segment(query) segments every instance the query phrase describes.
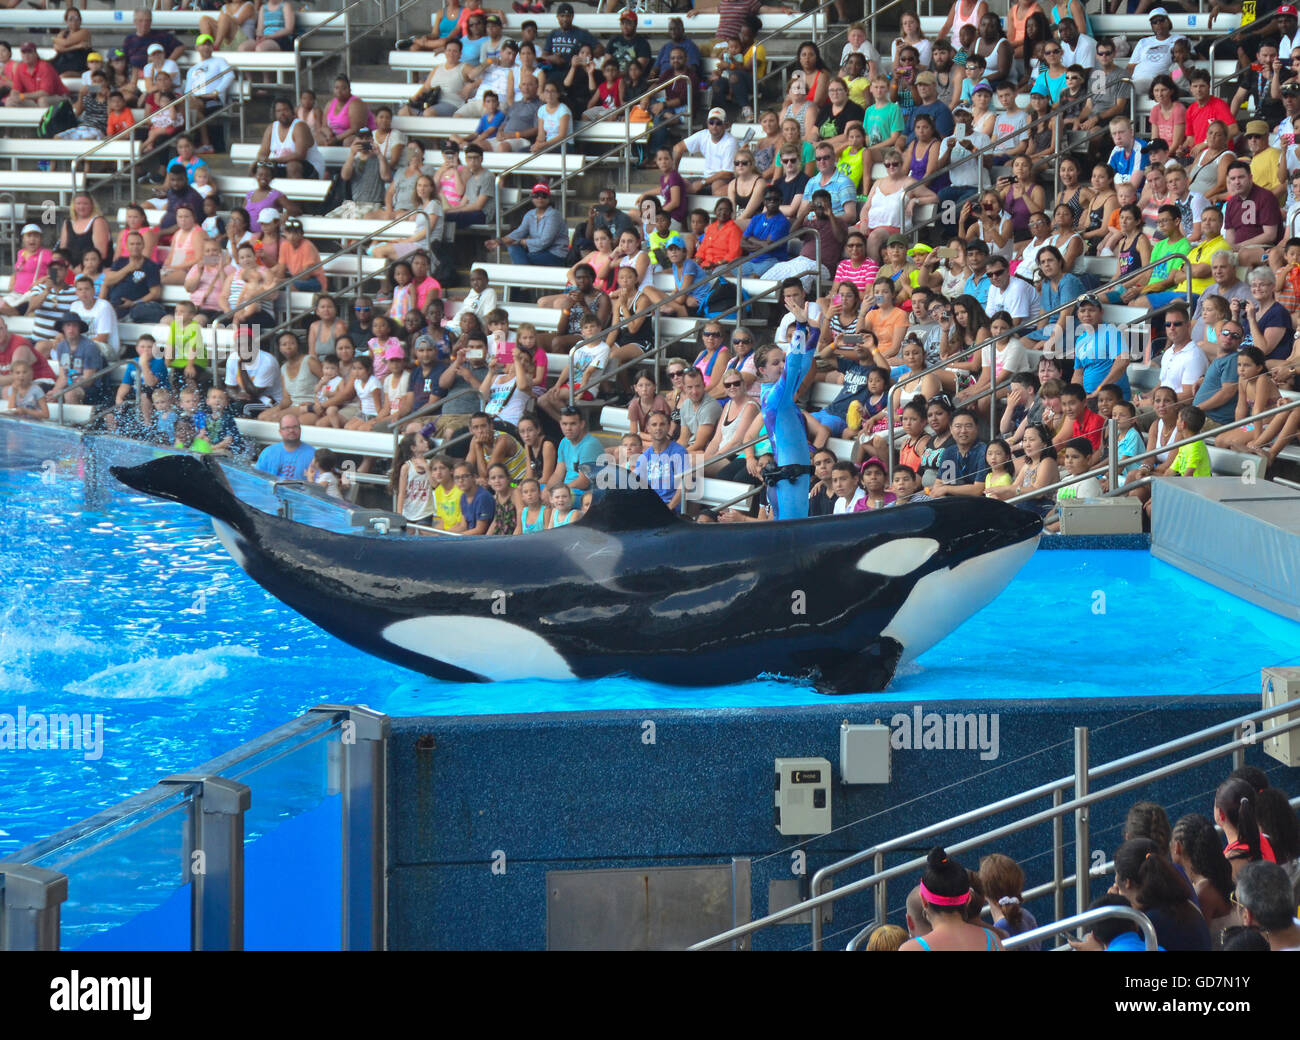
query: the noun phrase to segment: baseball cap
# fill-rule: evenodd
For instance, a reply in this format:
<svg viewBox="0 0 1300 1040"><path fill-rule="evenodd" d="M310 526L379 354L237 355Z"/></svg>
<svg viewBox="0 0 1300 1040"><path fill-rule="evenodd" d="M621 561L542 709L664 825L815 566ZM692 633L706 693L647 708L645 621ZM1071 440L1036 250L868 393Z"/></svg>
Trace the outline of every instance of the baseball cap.
<svg viewBox="0 0 1300 1040"><path fill-rule="evenodd" d="M1171 171L1175 169L1184 169L1182 163L1178 160L1174 158L1170 158L1164 163L1164 167L1167 171Z"/></svg>
<svg viewBox="0 0 1300 1040"><path fill-rule="evenodd" d="M982 81L973 88L972 93L982 91L992 94L993 90L990 84L986 81Z"/></svg>
<svg viewBox="0 0 1300 1040"><path fill-rule="evenodd" d="M1159 17L1169 18L1167 10L1161 6L1148 11L1148 20L1151 21Z"/></svg>
<svg viewBox="0 0 1300 1040"><path fill-rule="evenodd" d="M707 115L707 120L712 120L716 119L725 122L726 120L726 114L725 110L719 107L711 108Z"/></svg>
<svg viewBox="0 0 1300 1040"><path fill-rule="evenodd" d="M620 14L620 21L630 21L635 26L638 22L638 17L635 11L625 10Z"/></svg>
<svg viewBox="0 0 1300 1040"><path fill-rule="evenodd" d="M1278 15L1286 15L1297 16L1297 8L1293 5L1286 4L1279 6L1277 12Z"/></svg>
<svg viewBox="0 0 1300 1040"><path fill-rule="evenodd" d="M22 234L25 235L30 233L43 234L41 227L34 223L29 223L23 227Z"/></svg>
<svg viewBox="0 0 1300 1040"><path fill-rule="evenodd" d="M495 13L488 13L485 20L488 23L492 23L503 24L501 16Z"/></svg>
<svg viewBox="0 0 1300 1040"><path fill-rule="evenodd" d="M104 60L101 54L97 52L90 52L87 56L87 62L96 61L102 62Z"/></svg>
<svg viewBox="0 0 1300 1040"><path fill-rule="evenodd" d="M901 234L896 234L890 236L886 241L885 246L891 246L900 245L906 247L907 245L907 241Z"/></svg>
<svg viewBox="0 0 1300 1040"><path fill-rule="evenodd" d="M683 238L679 235L674 234L667 239L665 243L665 248L678 248L685 249L685 243Z"/></svg>
<svg viewBox="0 0 1300 1040"><path fill-rule="evenodd" d="M268 222L274 221L278 222L282 219L282 215L278 209L272 207L262 210L258 218L259 224L264 224Z"/></svg>
<svg viewBox="0 0 1300 1040"><path fill-rule="evenodd" d="M399 344L387 347L383 356L385 360L404 359L405 355L404 349Z"/></svg>
<svg viewBox="0 0 1300 1040"><path fill-rule="evenodd" d="M971 105L965 102L957 102L950 111L954 116L961 112L970 115L974 114Z"/></svg>
<svg viewBox="0 0 1300 1040"><path fill-rule="evenodd" d="M551 194L551 190L548 184L540 182L535 184L530 193L533 196L543 195L549 197Z"/></svg>
<svg viewBox="0 0 1300 1040"><path fill-rule="evenodd" d="M928 72L923 72L916 77L916 82L919 83L937 84L937 79L934 73L926 71Z"/></svg>
<svg viewBox="0 0 1300 1040"><path fill-rule="evenodd" d="M215 43L214 38L209 34L204 33L199 35L196 39L196 46L201 45L206 42L211 44Z"/></svg>
<svg viewBox="0 0 1300 1040"><path fill-rule="evenodd" d="M1098 298L1092 294L1084 294L1078 298L1079 305L1086 304L1100 308L1101 304Z"/></svg>
<svg viewBox="0 0 1300 1040"><path fill-rule="evenodd" d="M164 47L159 43L154 43L149 45L146 52L147 54L160 53L165 53Z"/></svg>
<svg viewBox="0 0 1300 1040"><path fill-rule="evenodd" d="M1267 137L1270 133L1270 128L1267 122L1260 120L1252 120L1247 123L1245 131L1245 136L1260 136Z"/></svg>
<svg viewBox="0 0 1300 1040"><path fill-rule="evenodd" d="M20 50L21 53L36 52L37 49L35 44L29 41L22 43Z"/></svg>

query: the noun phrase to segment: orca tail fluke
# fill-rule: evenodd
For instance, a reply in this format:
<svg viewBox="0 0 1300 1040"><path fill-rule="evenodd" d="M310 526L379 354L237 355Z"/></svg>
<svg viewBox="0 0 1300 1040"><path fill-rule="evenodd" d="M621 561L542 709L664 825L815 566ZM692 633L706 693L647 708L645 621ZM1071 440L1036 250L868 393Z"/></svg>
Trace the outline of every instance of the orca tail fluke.
<svg viewBox="0 0 1300 1040"><path fill-rule="evenodd" d="M226 523L247 537L254 536L253 512L234 495L218 461L210 456L197 457L173 453L134 467L112 466L109 471L122 483L138 491L157 497L174 501L198 510Z"/></svg>

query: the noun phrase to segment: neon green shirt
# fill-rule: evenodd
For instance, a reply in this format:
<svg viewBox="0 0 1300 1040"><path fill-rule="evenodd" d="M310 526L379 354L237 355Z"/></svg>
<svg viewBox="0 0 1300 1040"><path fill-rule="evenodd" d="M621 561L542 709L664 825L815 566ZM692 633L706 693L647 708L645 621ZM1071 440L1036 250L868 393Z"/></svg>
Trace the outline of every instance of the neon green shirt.
<svg viewBox="0 0 1300 1040"><path fill-rule="evenodd" d="M1184 236L1175 243L1171 243L1170 239L1163 239L1156 243L1152 250L1150 262L1157 263L1167 257L1172 259L1154 268L1148 286L1171 276L1172 268L1184 269L1185 278L1185 264L1183 260L1175 260L1171 258L1179 256L1186 257L1191 244L1189 240Z"/></svg>
<svg viewBox="0 0 1300 1040"><path fill-rule="evenodd" d="M1170 472L1181 476L1208 477L1212 475L1212 467L1208 449L1204 441L1197 441L1179 448Z"/></svg>

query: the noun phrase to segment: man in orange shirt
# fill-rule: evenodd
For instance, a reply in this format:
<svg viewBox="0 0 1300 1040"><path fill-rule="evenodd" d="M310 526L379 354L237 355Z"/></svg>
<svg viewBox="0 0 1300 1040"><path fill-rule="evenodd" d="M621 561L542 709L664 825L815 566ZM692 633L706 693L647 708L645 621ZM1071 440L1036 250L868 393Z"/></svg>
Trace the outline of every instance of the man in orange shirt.
<svg viewBox="0 0 1300 1040"><path fill-rule="evenodd" d="M283 223L284 239L281 243L276 266L270 271L277 282L294 276L294 288L301 291L325 292L327 287L323 270L319 269L304 278L297 278L298 274L321 260L320 255L314 244L304 237L303 225L298 218L289 218Z"/></svg>
<svg viewBox="0 0 1300 1040"><path fill-rule="evenodd" d="M739 225L734 222L734 206L730 199L719 199L715 206L715 221L707 227L696 251L695 260L701 267L707 268L738 259L741 255L742 234Z"/></svg>
<svg viewBox="0 0 1300 1040"><path fill-rule="evenodd" d="M26 41L20 49L22 60L13 73L14 87L5 99L4 104L11 107L47 106L68 93L62 80L52 64L39 58L35 44Z"/></svg>

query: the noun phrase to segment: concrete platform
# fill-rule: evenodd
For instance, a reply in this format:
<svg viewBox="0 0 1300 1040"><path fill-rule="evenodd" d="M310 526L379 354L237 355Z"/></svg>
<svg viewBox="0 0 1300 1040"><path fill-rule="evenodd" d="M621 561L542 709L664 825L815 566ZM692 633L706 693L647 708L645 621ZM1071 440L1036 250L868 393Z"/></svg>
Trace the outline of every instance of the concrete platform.
<svg viewBox="0 0 1300 1040"><path fill-rule="evenodd" d="M1236 477L1215 477L1199 479L1170 479L1154 482L1151 551L1156 557L1255 604L1293 620L1300 621L1300 491L1271 482L1246 483Z"/></svg>

